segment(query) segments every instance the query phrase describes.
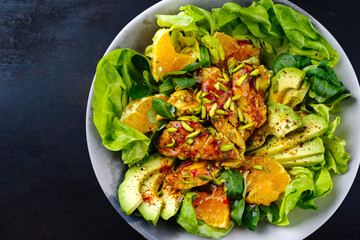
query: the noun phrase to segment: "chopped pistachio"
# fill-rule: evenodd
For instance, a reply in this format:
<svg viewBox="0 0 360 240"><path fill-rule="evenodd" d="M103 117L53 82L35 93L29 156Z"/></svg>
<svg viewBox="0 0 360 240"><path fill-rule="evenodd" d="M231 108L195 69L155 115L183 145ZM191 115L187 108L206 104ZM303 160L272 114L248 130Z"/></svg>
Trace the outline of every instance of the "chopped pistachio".
<svg viewBox="0 0 360 240"><path fill-rule="evenodd" d="M210 104L208 103L212 103L212 100L205 98L201 98L201 100L205 103Z"/></svg>
<svg viewBox="0 0 360 240"><path fill-rule="evenodd" d="M241 85L243 82L248 76L248 74L244 74L244 75L240 77L236 83L236 86L239 86L237 87L241 86Z"/></svg>
<svg viewBox="0 0 360 240"><path fill-rule="evenodd" d="M202 93L201 89L198 93L197 91L196 98L199 99L201 94L202 94Z"/></svg>
<svg viewBox="0 0 360 240"><path fill-rule="evenodd" d="M258 69L253 70L249 75L252 76L256 76L260 74L260 70Z"/></svg>
<svg viewBox="0 0 360 240"><path fill-rule="evenodd" d="M261 165L252 165L252 168L259 170L263 170L263 166Z"/></svg>
<svg viewBox="0 0 360 240"><path fill-rule="evenodd" d="M211 109L209 114L211 118L214 117L215 113L215 112L217 109L217 103L214 103L214 104Z"/></svg>
<svg viewBox="0 0 360 240"><path fill-rule="evenodd" d="M168 127L167 132L173 133L177 131L177 128L173 128L175 127L171 128L169 128Z"/></svg>
<svg viewBox="0 0 360 240"><path fill-rule="evenodd" d="M232 70L232 73L234 73L238 71L244 67L245 65L245 63L241 63L241 64L236 67L236 68Z"/></svg>
<svg viewBox="0 0 360 240"><path fill-rule="evenodd" d="M199 153L198 153L195 158L197 159L201 158L201 154Z"/></svg>
<svg viewBox="0 0 360 240"><path fill-rule="evenodd" d="M193 128L188 125L188 124L183 121L181 121L181 125L182 125L184 129L190 132L193 132L195 130Z"/></svg>
<svg viewBox="0 0 360 240"><path fill-rule="evenodd" d="M220 150L223 151L228 151L233 149L234 148L234 144L230 143L231 144L226 144L220 147Z"/></svg>
<svg viewBox="0 0 360 240"><path fill-rule="evenodd" d="M233 102L232 102L230 106L230 111L234 112L235 110L235 106Z"/></svg>
<svg viewBox="0 0 360 240"><path fill-rule="evenodd" d="M231 101L231 97L229 97L225 103L224 105L224 109L228 109L230 107Z"/></svg>
<svg viewBox="0 0 360 240"><path fill-rule="evenodd" d="M198 120L198 117L194 116L191 116L191 121L196 122L198 122L199 118Z"/></svg>
<svg viewBox="0 0 360 240"><path fill-rule="evenodd" d="M194 114L196 115L200 113L201 111L201 107L197 107L199 108L194 108L193 111Z"/></svg>
<svg viewBox="0 0 360 240"><path fill-rule="evenodd" d="M259 79L258 77L255 81L255 85L256 91L259 91Z"/></svg>
<svg viewBox="0 0 360 240"><path fill-rule="evenodd" d="M212 180L213 178L211 176L205 175L199 175L198 177L203 180Z"/></svg>
<svg viewBox="0 0 360 240"><path fill-rule="evenodd" d="M175 113L171 113L172 117L175 118L176 116L176 114Z"/></svg>
<svg viewBox="0 0 360 240"><path fill-rule="evenodd" d="M217 132L213 127L208 127L207 129L210 134L210 135L215 136Z"/></svg>
<svg viewBox="0 0 360 240"><path fill-rule="evenodd" d="M193 182L191 181L186 181L182 180L182 183L187 184L193 184Z"/></svg>
<svg viewBox="0 0 360 240"><path fill-rule="evenodd" d="M189 139L193 138L197 136L201 133L201 132L200 128L199 130L197 130L194 132L186 136L187 139Z"/></svg>
<svg viewBox="0 0 360 240"><path fill-rule="evenodd" d="M232 71L232 70L235 66L237 61L235 59L233 62L232 60L230 64L228 64L228 68L231 73Z"/></svg>
<svg viewBox="0 0 360 240"><path fill-rule="evenodd" d="M223 110L217 109L215 112L220 115L228 115L229 113Z"/></svg>
<svg viewBox="0 0 360 240"><path fill-rule="evenodd" d="M200 96L200 98L202 98L208 95L210 93L208 92L203 92Z"/></svg>
<svg viewBox="0 0 360 240"><path fill-rule="evenodd" d="M239 122L244 122L244 118L241 110L239 106L238 109L237 107L238 111Z"/></svg>
<svg viewBox="0 0 360 240"><path fill-rule="evenodd" d="M251 123L241 126L238 128L239 131L242 130L252 127L255 123L256 122L251 122Z"/></svg>
<svg viewBox="0 0 360 240"><path fill-rule="evenodd" d="M184 156L178 156L177 158L181 160L185 160L188 159Z"/></svg>
<svg viewBox="0 0 360 240"><path fill-rule="evenodd" d="M176 144L175 140L172 138L171 137L172 143L167 144L166 147L170 148L175 146Z"/></svg>
<svg viewBox="0 0 360 240"><path fill-rule="evenodd" d="M198 91L199 89L200 88L196 87L193 92L195 95Z"/></svg>
<svg viewBox="0 0 360 240"><path fill-rule="evenodd" d="M264 171L268 173L270 173L270 170L264 167L263 166Z"/></svg>
<svg viewBox="0 0 360 240"><path fill-rule="evenodd" d="M223 188L224 192L227 192L229 190L227 189L229 188L225 187Z"/></svg>
<svg viewBox="0 0 360 240"><path fill-rule="evenodd" d="M181 178L188 178L192 176L189 174L185 174L181 176L183 177Z"/></svg>
<svg viewBox="0 0 360 240"><path fill-rule="evenodd" d="M219 82L215 84L214 87L218 90L220 90Z"/></svg>
<svg viewBox="0 0 360 240"><path fill-rule="evenodd" d="M232 97L233 102L234 101L237 100L241 98L241 95L236 95Z"/></svg>
<svg viewBox="0 0 360 240"><path fill-rule="evenodd" d="M188 145L190 145L195 141L192 139L187 139L187 141L186 141Z"/></svg>
<svg viewBox="0 0 360 240"><path fill-rule="evenodd" d="M201 119L205 119L206 117L206 108L207 107L203 106L201 108Z"/></svg>
<svg viewBox="0 0 360 240"><path fill-rule="evenodd" d="M182 121L190 121L191 120L191 116L181 116L177 118L177 120Z"/></svg>
<svg viewBox="0 0 360 240"><path fill-rule="evenodd" d="M219 99L220 99L220 96L215 93L216 92L210 91L213 95Z"/></svg>
<svg viewBox="0 0 360 240"><path fill-rule="evenodd" d="M229 76L225 73L223 73L223 76L226 82L229 82L230 80Z"/></svg>
<svg viewBox="0 0 360 240"><path fill-rule="evenodd" d="M212 182L213 184L218 186L224 184L218 179L212 179Z"/></svg>
<svg viewBox="0 0 360 240"><path fill-rule="evenodd" d="M219 82L216 84L219 84L219 88L225 92L229 91L228 90L224 85Z"/></svg>
<svg viewBox="0 0 360 240"><path fill-rule="evenodd" d="M181 93L180 97L181 101L184 101L184 97Z"/></svg>

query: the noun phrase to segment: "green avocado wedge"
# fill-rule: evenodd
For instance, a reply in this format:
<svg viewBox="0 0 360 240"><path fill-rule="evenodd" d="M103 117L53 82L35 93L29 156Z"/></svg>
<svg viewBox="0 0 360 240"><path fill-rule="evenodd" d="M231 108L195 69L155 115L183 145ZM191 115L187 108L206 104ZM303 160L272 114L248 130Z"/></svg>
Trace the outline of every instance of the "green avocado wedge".
<svg viewBox="0 0 360 240"><path fill-rule="evenodd" d="M138 206L138 210L144 218L146 220L149 222L153 223L154 226L156 226L158 220L163 206L163 201L159 198L158 194L158 190L164 177L164 174L160 172L155 172L146 178L140 188L140 194L141 194L143 198L143 202Z"/></svg>
<svg viewBox="0 0 360 240"><path fill-rule="evenodd" d="M271 157L289 149L293 148L306 141L319 136L326 132L328 125L327 121L322 117L318 116L314 114L309 114L302 117L302 121L303 125L302 127L290 133L283 138L279 138L275 136L271 137L270 139L266 141L264 145L259 148L254 150L249 153L250 155L255 154L257 155Z"/></svg>
<svg viewBox="0 0 360 240"><path fill-rule="evenodd" d="M143 161L138 166L134 166L127 171L124 180L119 187L118 191L118 195L119 201L122 211L128 215L132 213L143 201L143 199L140 193L140 187L145 179L151 174L160 169L164 168L168 168L174 165L175 161L175 158L171 157L162 156L159 152L150 156Z"/></svg>
<svg viewBox="0 0 360 240"><path fill-rule="evenodd" d="M315 138L307 141L293 148L273 156L271 158L281 163L286 161L290 161L315 155L322 154L324 154L325 150L322 139L319 136Z"/></svg>

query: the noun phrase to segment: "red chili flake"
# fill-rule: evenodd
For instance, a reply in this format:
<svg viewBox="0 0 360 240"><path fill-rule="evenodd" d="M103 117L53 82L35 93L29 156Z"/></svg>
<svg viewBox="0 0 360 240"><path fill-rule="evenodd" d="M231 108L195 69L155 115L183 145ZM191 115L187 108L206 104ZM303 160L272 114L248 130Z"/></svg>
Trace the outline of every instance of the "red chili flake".
<svg viewBox="0 0 360 240"><path fill-rule="evenodd" d="M294 125L297 125L297 122L294 121Z"/></svg>
<svg viewBox="0 0 360 240"><path fill-rule="evenodd" d="M198 170L197 169L193 169L192 172L193 176L196 177L198 176Z"/></svg>
<svg viewBox="0 0 360 240"><path fill-rule="evenodd" d="M303 142L300 142L299 146L302 147L303 146Z"/></svg>
<svg viewBox="0 0 360 240"><path fill-rule="evenodd" d="M224 201L223 199L223 203L228 205L229 203L229 202L226 198Z"/></svg>
<svg viewBox="0 0 360 240"><path fill-rule="evenodd" d="M284 120L288 123L289 123L289 120L287 119Z"/></svg>

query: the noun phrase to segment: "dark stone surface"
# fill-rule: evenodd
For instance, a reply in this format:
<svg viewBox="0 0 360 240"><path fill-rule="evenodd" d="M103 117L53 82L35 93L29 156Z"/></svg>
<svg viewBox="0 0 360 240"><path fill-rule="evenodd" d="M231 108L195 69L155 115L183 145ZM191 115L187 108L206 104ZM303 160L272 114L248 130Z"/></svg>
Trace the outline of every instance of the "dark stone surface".
<svg viewBox="0 0 360 240"><path fill-rule="evenodd" d="M140 235L127 224L110 205L98 184L90 163L85 138L85 113L88 94L97 63L112 40L127 22L157 1L149 0L118 1L114 0L64 0L60 1L34 0L0 0L0 185L0 239L141 239ZM360 64L358 41L359 37L360 4L354 1L316 0L293 1L314 16L333 34L348 55L358 75ZM359 237L360 207L359 201L360 184L358 176L351 190L342 205L326 224L309 237L309 239L355 239Z"/></svg>

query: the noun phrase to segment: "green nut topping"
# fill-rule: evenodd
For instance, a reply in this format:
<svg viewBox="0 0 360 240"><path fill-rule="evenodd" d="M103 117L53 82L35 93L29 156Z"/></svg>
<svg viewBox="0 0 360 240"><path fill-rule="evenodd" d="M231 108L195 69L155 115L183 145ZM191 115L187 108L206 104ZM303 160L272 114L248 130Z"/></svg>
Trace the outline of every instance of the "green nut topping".
<svg viewBox="0 0 360 240"><path fill-rule="evenodd" d="M208 180L212 180L213 178L211 176L205 175L198 175L198 176L200 179L208 181Z"/></svg>
<svg viewBox="0 0 360 240"><path fill-rule="evenodd" d="M253 70L249 75L252 76L256 76L260 74L260 70L258 69Z"/></svg>
<svg viewBox="0 0 360 240"><path fill-rule="evenodd" d="M246 75L241 76L236 83L236 86L239 86L237 87L241 86L241 85L248 76L248 74L244 74Z"/></svg>
<svg viewBox="0 0 360 240"><path fill-rule="evenodd" d="M233 102L232 102L230 106L230 111L235 112L235 106Z"/></svg>
<svg viewBox="0 0 360 240"><path fill-rule="evenodd" d="M263 170L263 166L261 165L252 165L252 168L259 170Z"/></svg>
<svg viewBox="0 0 360 240"><path fill-rule="evenodd" d="M213 95L219 99L220 99L220 96L215 93L216 92L210 91Z"/></svg>
<svg viewBox="0 0 360 240"><path fill-rule="evenodd" d="M201 119L205 119L206 117L206 108L207 107L203 106L201 108Z"/></svg>
<svg viewBox="0 0 360 240"><path fill-rule="evenodd" d="M251 122L251 123L241 126L238 128L239 131L242 130L252 127L255 123L256 122Z"/></svg>
<svg viewBox="0 0 360 240"><path fill-rule="evenodd" d="M174 128L169 128L165 131L172 133L177 132L177 128L172 127Z"/></svg>
<svg viewBox="0 0 360 240"><path fill-rule="evenodd" d="M209 94L208 92L203 92L200 96L200 98L203 98Z"/></svg>
<svg viewBox="0 0 360 240"><path fill-rule="evenodd" d="M229 82L230 80L229 76L225 73L223 73L223 76L226 82Z"/></svg>
<svg viewBox="0 0 360 240"><path fill-rule="evenodd" d="M190 132L193 132L195 130L193 128L188 125L188 124L183 121L181 121L181 125L182 125L184 129Z"/></svg>
<svg viewBox="0 0 360 240"><path fill-rule="evenodd" d="M241 98L241 95L236 95L232 97L232 100L235 101Z"/></svg>
<svg viewBox="0 0 360 240"><path fill-rule="evenodd" d="M244 67L245 65L245 63L241 63L241 64L236 67L236 68L232 70L232 73L234 73L238 71Z"/></svg>
<svg viewBox="0 0 360 240"><path fill-rule="evenodd" d="M214 103L214 104L211 109L209 114L211 118L214 117L215 113L215 112L217 109L217 103Z"/></svg>
<svg viewBox="0 0 360 240"><path fill-rule="evenodd" d="M230 106L231 102L231 98L229 97L225 103L224 105L224 109L228 109Z"/></svg>
<svg viewBox="0 0 360 240"><path fill-rule="evenodd" d="M228 115L229 113L223 110L217 109L215 112L220 115Z"/></svg>
<svg viewBox="0 0 360 240"><path fill-rule="evenodd" d="M201 133L201 132L200 128L199 130L197 130L194 132L186 136L187 139L189 139L193 138L197 136Z"/></svg>
<svg viewBox="0 0 360 240"><path fill-rule="evenodd" d="M232 150L234 148L234 144L230 143L231 144L226 144L220 147L220 150L225 152L226 151Z"/></svg>
<svg viewBox="0 0 360 240"><path fill-rule="evenodd" d="M207 129L210 134L210 135L215 136L217 132L213 127L208 127Z"/></svg>
<svg viewBox="0 0 360 240"><path fill-rule="evenodd" d="M192 139L187 139L187 141L186 141L188 145L190 145L195 141Z"/></svg>
<svg viewBox="0 0 360 240"><path fill-rule="evenodd" d="M191 121L196 122L200 121L199 120L199 118L195 116L191 116Z"/></svg>
<svg viewBox="0 0 360 240"><path fill-rule="evenodd" d="M224 90L222 91L227 92L228 91L227 87L226 87L222 84L220 82L216 83L219 85L219 89Z"/></svg>
<svg viewBox="0 0 360 240"><path fill-rule="evenodd" d="M244 122L244 118L241 110L239 106L237 109L238 109L238 114L240 124L242 122Z"/></svg>
<svg viewBox="0 0 360 240"><path fill-rule="evenodd" d="M170 148L175 146L176 144L175 140L172 138L171 137L172 143L167 144L166 147Z"/></svg>
<svg viewBox="0 0 360 240"><path fill-rule="evenodd" d="M182 121L190 121L191 120L191 116L181 116L177 118L177 120Z"/></svg>
<svg viewBox="0 0 360 240"><path fill-rule="evenodd" d="M210 104L208 103L212 103L212 100L205 98L200 99L205 103Z"/></svg>

